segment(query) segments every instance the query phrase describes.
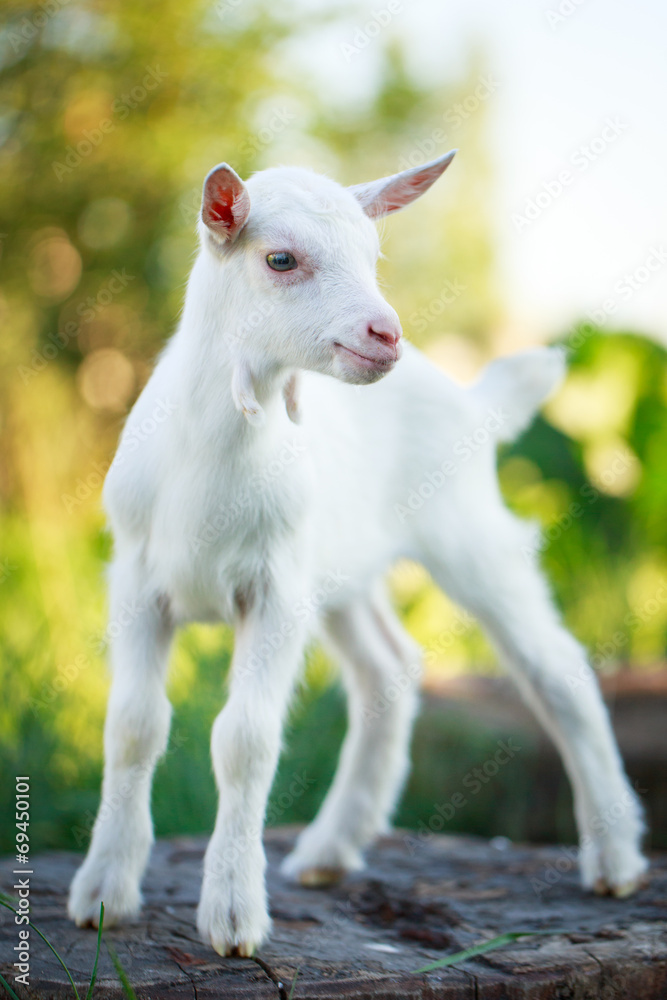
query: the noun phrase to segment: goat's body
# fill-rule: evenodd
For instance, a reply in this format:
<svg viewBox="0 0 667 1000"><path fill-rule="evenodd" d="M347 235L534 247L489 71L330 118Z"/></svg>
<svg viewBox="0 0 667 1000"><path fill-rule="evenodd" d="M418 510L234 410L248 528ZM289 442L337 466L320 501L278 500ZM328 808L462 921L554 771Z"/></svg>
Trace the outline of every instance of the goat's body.
<svg viewBox="0 0 667 1000"><path fill-rule="evenodd" d="M363 592L399 557L421 558L420 513L407 505L411 494L423 484L426 475L441 467L445 456L461 461L453 452L457 442L481 425L486 414L482 402L441 374L416 350L407 350L402 364L382 381L362 389L313 373L304 373L301 392L304 417L300 426L291 423L284 412L277 411L270 440L243 435L242 419L225 404L222 390L218 415L208 412L195 419L177 381L180 370L177 348L165 354L126 425L125 439L133 444L143 421L164 401L173 415L158 426L150 443L127 454L122 442L105 487L105 499L118 552L137 546L143 551L152 589L166 597L176 620L235 620L235 594L250 590L263 571L258 559L271 560L274 541L286 532L307 534L308 581L316 591L338 571L340 585L330 586L321 610L347 602L350 591ZM492 435L469 467L492 473L494 454ZM446 502L459 492L456 475L444 476L440 499ZM181 420L185 409L190 410L186 428Z"/></svg>
<svg viewBox="0 0 667 1000"><path fill-rule="evenodd" d="M308 637L320 625L341 662L350 702L350 724L336 777L318 815L283 866L287 875L312 883L360 866L363 848L387 826L406 772L420 656L381 592L381 576L401 556L422 561L440 586L477 616L559 749L572 781L582 848L583 882L621 894L634 888L646 866L640 851L641 812L622 769L607 715L583 651L560 623L535 560L535 532L504 508L495 473L495 443L510 439L525 426L564 368L560 354L543 349L493 363L472 390L453 384L412 347L394 369L400 333L395 316L379 297L369 265L374 237L355 198L373 215L386 184L351 195L324 179L285 171L280 183L304 214L300 226L293 212L276 228L271 172L256 178L261 213L235 257L208 235L190 279L182 322L130 416L104 489L115 544L110 590L113 683L106 725L103 800L89 853L72 886L69 911L80 924L96 920L101 899L110 923L138 912L139 884L152 839L149 802L151 775L168 737L170 709L165 690L169 645L176 625L195 620L227 621L237 628L228 702L213 725L212 756L220 797L216 826L208 848L198 921L201 933L219 951L248 953L268 932L261 826L279 749L282 722ZM223 169L223 190L205 188L204 209L210 230L238 229L250 209L246 190ZM279 247L290 239L303 259L302 273L283 278L267 275L269 258L291 271L295 256ZM390 178L388 206L415 196L413 171L406 186ZM298 393L302 418L298 425L289 419Z"/></svg>
<svg viewBox="0 0 667 1000"><path fill-rule="evenodd" d="M375 385L360 388L314 373L304 373L301 389L303 423L294 425L279 405L271 422L271 435L249 436L239 415L227 404L223 385L211 409L197 412L196 403L183 394L180 348L175 338L129 418L124 438L133 445L128 455L122 441L105 487L105 500L118 550L141 547L152 589L165 597L178 624L193 620L235 620L235 595L249 591L262 574L261 558L270 561L275 542L288 533L306 537L308 596L333 579L317 609L343 606L353 593L364 593L401 556L423 561L432 514L442 517L441 533L468 520L476 496L484 496L479 515L488 510L489 495L498 498L494 446L518 411L523 423L532 413L535 401L464 389L435 368L418 350L408 346L400 366ZM174 415L158 427L149 445L136 450L137 429L161 404ZM558 358L545 355L534 362L543 370L559 367Z"/></svg>

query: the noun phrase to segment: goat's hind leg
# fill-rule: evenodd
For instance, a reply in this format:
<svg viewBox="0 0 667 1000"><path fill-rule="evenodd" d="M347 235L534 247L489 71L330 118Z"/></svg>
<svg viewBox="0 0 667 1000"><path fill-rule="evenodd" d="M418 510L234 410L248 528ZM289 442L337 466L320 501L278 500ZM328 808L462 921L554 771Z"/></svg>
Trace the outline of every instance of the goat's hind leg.
<svg viewBox="0 0 667 1000"><path fill-rule="evenodd" d="M71 885L68 910L71 918L81 925L98 924L101 901L105 905L104 925L109 926L135 916L141 905L140 883L153 840L153 832L150 811L150 795L153 771L167 744L171 710L165 691L165 678L172 628L155 594L147 593L142 585L140 569L133 560L129 563L119 560L112 566L110 596L110 621L112 682L104 734L105 764L101 801L86 859L77 872Z"/></svg>
<svg viewBox="0 0 667 1000"><path fill-rule="evenodd" d="M325 622L326 633L341 661L348 698L348 728L334 781L314 821L301 835L294 850L283 862L283 874L304 884L322 884L336 880L346 872L363 866L362 851L379 834L385 832L408 770L410 736L417 703L417 690L421 672L421 650L403 630L379 587L366 601L357 601L342 610L330 613Z"/></svg>
<svg viewBox="0 0 667 1000"><path fill-rule="evenodd" d="M622 897L637 887L648 864L640 849L643 831L642 810L624 772L616 742L594 672L588 664L583 650L561 623L533 555L534 534L529 539L530 527L520 522L504 508L485 510L485 517L472 523L469 513L462 514L457 525L451 515L446 527L431 522L424 534L424 562L445 591L474 614L484 626L524 696L558 747L571 781L581 848L579 858L583 884Z"/></svg>

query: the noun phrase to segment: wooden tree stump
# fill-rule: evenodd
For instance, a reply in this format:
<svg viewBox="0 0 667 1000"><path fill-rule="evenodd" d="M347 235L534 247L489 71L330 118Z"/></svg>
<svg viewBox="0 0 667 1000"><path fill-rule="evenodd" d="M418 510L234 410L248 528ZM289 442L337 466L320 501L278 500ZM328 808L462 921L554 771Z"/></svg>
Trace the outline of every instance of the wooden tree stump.
<svg viewBox="0 0 667 1000"><path fill-rule="evenodd" d="M205 839L187 837L157 843L145 882L145 907L135 925L105 931L104 940L112 942L139 1000L210 1000L214 998L287 1000L295 978L293 1000L344 998L384 1000L507 1000L580 1000L650 1000L667 997L667 855L654 857L648 888L626 901L596 897L581 891L571 849L513 846L503 841L396 833L369 852L369 868L331 889L303 889L285 884L277 866L294 841L296 830L281 827L266 834L273 935L254 959L221 958L197 939L195 916ZM83 999L93 965L97 932L77 929L66 919L66 890L80 857L69 853L53 853L35 857L31 867L31 918L64 957ZM72 990L61 967L34 932L30 933L30 987L15 986L20 998L72 998ZM553 935L527 937L506 947L444 969L416 975L420 967L503 932L522 930L558 931ZM0 933L0 971L12 985L18 930L9 911L4 910ZM104 943L94 998L119 1000L124 994ZM14 896L13 857L0 863L3 890Z"/></svg>

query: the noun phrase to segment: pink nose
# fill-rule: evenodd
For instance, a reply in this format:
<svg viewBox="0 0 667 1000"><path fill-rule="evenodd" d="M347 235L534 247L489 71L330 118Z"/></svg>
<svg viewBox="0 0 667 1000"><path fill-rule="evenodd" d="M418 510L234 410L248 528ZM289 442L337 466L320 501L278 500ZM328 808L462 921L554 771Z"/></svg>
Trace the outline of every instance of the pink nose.
<svg viewBox="0 0 667 1000"><path fill-rule="evenodd" d="M369 324L368 331L369 336L377 339L395 348L401 337L402 333L400 325L392 319L387 318L380 321L375 321Z"/></svg>

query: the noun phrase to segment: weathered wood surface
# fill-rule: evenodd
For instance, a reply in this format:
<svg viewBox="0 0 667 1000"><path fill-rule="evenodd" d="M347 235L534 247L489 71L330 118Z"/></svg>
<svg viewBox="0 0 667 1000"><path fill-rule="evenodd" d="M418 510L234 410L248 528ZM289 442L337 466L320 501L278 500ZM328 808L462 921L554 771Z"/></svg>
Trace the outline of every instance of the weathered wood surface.
<svg viewBox="0 0 667 1000"><path fill-rule="evenodd" d="M181 838L158 843L145 882L145 908L136 925L104 933L113 942L139 1000L287 999L298 968L293 1000L340 998L387 1000L510 1000L585 1000L664 1000L667 996L667 856L654 857L648 888L625 902L582 893L568 853L558 848L525 847L458 837L417 838L397 833L370 852L368 869L330 890L289 887L278 874L278 863L293 842L295 830L284 828L268 832L269 884L274 930L269 942L254 959L222 959L198 941L194 922L205 839ZM63 955L84 997L93 962L97 934L92 930L76 930L65 917L66 890L79 859L73 854L55 853L34 858L31 885L32 919ZM32 933L30 989L17 987L19 997L59 998L73 997L63 971L42 942ZM419 975L412 970L507 930L564 930L561 934L526 939L447 969ZM4 910L0 931L0 969L11 984L17 929L9 912ZM119 1000L123 995L106 948L103 944L95 999ZM11 894L13 858L0 863L3 890ZM530 880L536 879L551 885L538 896Z"/></svg>

